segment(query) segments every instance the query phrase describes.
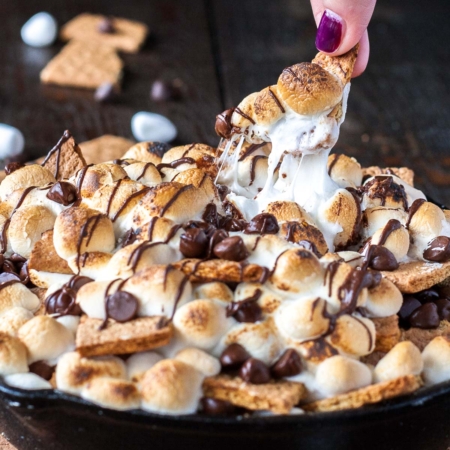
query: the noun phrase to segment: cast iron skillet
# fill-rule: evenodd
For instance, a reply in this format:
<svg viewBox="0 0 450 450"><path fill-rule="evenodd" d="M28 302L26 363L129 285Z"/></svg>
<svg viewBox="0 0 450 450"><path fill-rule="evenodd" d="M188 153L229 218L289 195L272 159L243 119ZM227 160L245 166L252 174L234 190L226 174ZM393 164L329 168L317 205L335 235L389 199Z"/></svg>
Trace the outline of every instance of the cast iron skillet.
<svg viewBox="0 0 450 450"><path fill-rule="evenodd" d="M150 450L301 450L446 450L450 444L450 381L428 388L424 388L413 394L363 408L338 412L271 417L227 418L198 416L161 416L138 410L123 412L98 407L76 397L52 390L26 391L8 386L0 381L0 428L19 450L97 450L101 449Z"/></svg>

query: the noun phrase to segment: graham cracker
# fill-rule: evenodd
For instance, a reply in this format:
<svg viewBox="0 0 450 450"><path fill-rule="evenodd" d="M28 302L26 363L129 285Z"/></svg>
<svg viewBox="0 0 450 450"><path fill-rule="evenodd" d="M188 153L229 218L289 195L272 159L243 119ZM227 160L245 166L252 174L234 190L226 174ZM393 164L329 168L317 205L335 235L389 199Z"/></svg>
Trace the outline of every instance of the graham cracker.
<svg viewBox="0 0 450 450"><path fill-rule="evenodd" d="M363 176L369 175L370 176L383 175L392 174L397 176L403 181L411 186L414 186L414 171L406 167L402 167L396 168L395 167L389 168L381 168L378 166L370 166L372 167L362 168Z"/></svg>
<svg viewBox="0 0 450 450"><path fill-rule="evenodd" d="M87 164L97 164L118 159L132 146L136 143L133 141L122 137L111 135L104 135L99 137L79 144L79 146L85 159Z"/></svg>
<svg viewBox="0 0 450 450"><path fill-rule="evenodd" d="M306 404L301 406L305 410L311 412L321 412L338 411L348 409L359 408L365 405L377 403L389 399L414 392L423 385L422 379L418 376L412 375L407 375L395 379L365 387L348 393Z"/></svg>
<svg viewBox="0 0 450 450"><path fill-rule="evenodd" d="M450 261L443 263L423 261L415 261L407 263L402 263L397 270L391 272L387 271L382 272L383 276L393 282L402 293L415 293L429 288L443 281L450 276Z"/></svg>
<svg viewBox="0 0 450 450"><path fill-rule="evenodd" d="M148 33L148 27L143 23L122 18L107 18L106 16L84 13L77 16L64 25L59 33L62 40L67 41L73 39L90 43L94 42L109 46L123 52L136 53L144 42ZM114 32L108 33L103 33L99 31L99 25L106 19L111 20L114 28Z"/></svg>
<svg viewBox="0 0 450 450"><path fill-rule="evenodd" d="M119 88L123 67L123 63L114 48L92 42L71 41L51 60L41 72L40 77L42 83L89 89L96 89L102 84L108 82Z"/></svg>
<svg viewBox="0 0 450 450"><path fill-rule="evenodd" d="M171 265L184 272L189 278L191 282L209 282L213 281L230 282L261 282L266 277L268 272L265 268L255 264L244 264L232 261L217 259L204 261L197 259L184 259Z"/></svg>
<svg viewBox="0 0 450 450"><path fill-rule="evenodd" d="M298 404L306 395L306 387L301 383L286 381L280 381L263 384L253 384L245 382L240 378L236 377L233 378L227 375L219 375L214 377L209 377L204 380L203 387L203 393L205 397L210 397L222 400L228 401L233 404L251 410L268 410L278 414L288 414L294 406Z"/></svg>
<svg viewBox="0 0 450 450"><path fill-rule="evenodd" d="M421 352L435 337L442 336L450 338L450 323L446 320L442 320L438 328L434 329L422 329L413 327L407 330L402 330L400 341L410 341L419 348Z"/></svg>
<svg viewBox="0 0 450 450"><path fill-rule="evenodd" d="M102 319L95 319L83 316L77 329L76 342L76 349L81 356L93 356L126 354L150 350L168 344L172 336L172 326L163 316L156 316L139 318L123 323L119 323L109 318L105 329L100 329L103 323Z"/></svg>
<svg viewBox="0 0 450 450"><path fill-rule="evenodd" d="M388 353L400 340L401 332L399 327L397 315L387 316L389 317L377 318L371 318L371 321L374 323L376 331L376 338L375 347L374 351Z"/></svg>

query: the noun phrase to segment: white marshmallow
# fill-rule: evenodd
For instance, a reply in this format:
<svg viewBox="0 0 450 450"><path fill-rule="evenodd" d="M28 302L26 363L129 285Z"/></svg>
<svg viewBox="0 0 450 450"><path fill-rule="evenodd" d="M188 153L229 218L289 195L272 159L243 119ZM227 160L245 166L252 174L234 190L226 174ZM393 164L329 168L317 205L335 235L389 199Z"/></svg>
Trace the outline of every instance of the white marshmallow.
<svg viewBox="0 0 450 450"><path fill-rule="evenodd" d="M175 359L183 362L192 366L196 369L201 372L206 376L214 376L219 374L221 369L221 365L218 359L201 350L196 348L190 347L180 351L175 355Z"/></svg>
<svg viewBox="0 0 450 450"><path fill-rule="evenodd" d="M8 375L4 377L4 381L10 386L26 390L39 390L52 389L52 385L48 381L34 373L29 372L27 373L20 373Z"/></svg>
<svg viewBox="0 0 450 450"><path fill-rule="evenodd" d="M371 317L387 317L398 313L403 303L403 296L399 290L391 281L383 277L379 285L369 290L366 303L364 307Z"/></svg>
<svg viewBox="0 0 450 450"><path fill-rule="evenodd" d="M71 332L72 332L75 337L77 330L80 321L80 317L78 316L69 315L65 315L55 319L62 325Z"/></svg>
<svg viewBox="0 0 450 450"><path fill-rule="evenodd" d="M23 151L24 146L25 142L23 134L16 128L5 124L0 124L0 159L10 158L19 154Z"/></svg>
<svg viewBox="0 0 450 450"><path fill-rule="evenodd" d="M177 130L174 124L170 120L163 116L155 113L141 111L134 115L131 120L131 127L134 137L139 141L148 141L169 142L176 138Z"/></svg>
<svg viewBox="0 0 450 450"><path fill-rule="evenodd" d="M53 16L46 12L41 12L32 16L23 26L21 30L21 36L23 41L28 45L34 47L46 47L51 45L56 39L58 28L57 22Z"/></svg>
<svg viewBox="0 0 450 450"><path fill-rule="evenodd" d="M0 375L8 375L18 373L23 373L28 372L27 355L27 350L24 344L18 339L14 337L6 335L0 335Z"/></svg>
<svg viewBox="0 0 450 450"><path fill-rule="evenodd" d="M139 382L142 378L146 371L153 367L157 363L163 359L163 358L159 353L151 351L146 352L142 352L136 353L132 355L128 358L126 362L127 372L128 379L135 382Z"/></svg>
<svg viewBox="0 0 450 450"><path fill-rule="evenodd" d="M450 342L445 336L438 336L433 339L424 349L422 353L422 357L424 365L423 374L424 379L427 384L434 384L443 382L450 379Z"/></svg>

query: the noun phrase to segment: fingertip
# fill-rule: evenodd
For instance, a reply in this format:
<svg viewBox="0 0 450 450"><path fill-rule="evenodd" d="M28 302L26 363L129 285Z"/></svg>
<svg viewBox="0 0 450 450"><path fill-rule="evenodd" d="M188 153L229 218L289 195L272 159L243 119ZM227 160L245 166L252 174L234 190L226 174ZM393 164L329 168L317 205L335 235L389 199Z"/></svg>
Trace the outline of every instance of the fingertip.
<svg viewBox="0 0 450 450"><path fill-rule="evenodd" d="M370 44L367 29L363 35L360 41L360 46L357 59L355 63L354 69L352 75L352 79L362 74L365 70L367 66L369 57L370 49Z"/></svg>

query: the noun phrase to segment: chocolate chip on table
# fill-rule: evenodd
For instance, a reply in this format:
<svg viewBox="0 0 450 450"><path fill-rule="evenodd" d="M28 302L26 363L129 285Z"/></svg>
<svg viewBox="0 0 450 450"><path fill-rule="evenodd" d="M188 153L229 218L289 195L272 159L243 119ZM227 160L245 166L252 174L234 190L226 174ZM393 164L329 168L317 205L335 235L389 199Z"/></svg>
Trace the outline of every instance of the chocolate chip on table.
<svg viewBox="0 0 450 450"><path fill-rule="evenodd" d="M116 32L116 28L113 19L109 17L104 17L99 23L97 28L100 33L111 34Z"/></svg>
<svg viewBox="0 0 450 450"><path fill-rule="evenodd" d="M208 397L203 397L200 401L202 409L205 414L215 416L226 415L230 415L235 414L238 409L234 405L227 401Z"/></svg>
<svg viewBox="0 0 450 450"><path fill-rule="evenodd" d="M409 318L409 322L411 326L423 329L431 329L439 327L440 321L437 305L434 303L426 303L422 305L411 314Z"/></svg>
<svg viewBox="0 0 450 450"><path fill-rule="evenodd" d="M15 171L25 166L23 163L17 162L11 162L5 166L4 170L7 176L8 175L9 175Z"/></svg>
<svg viewBox="0 0 450 450"><path fill-rule="evenodd" d="M438 236L430 242L428 248L423 252L423 256L426 260L436 262L445 262L450 260L450 238L445 236Z"/></svg>
<svg viewBox="0 0 450 450"><path fill-rule="evenodd" d="M391 251L385 247L378 245L374 245L370 247L370 254L369 267L375 270L382 271L392 271L398 269L399 265L395 257Z"/></svg>
<svg viewBox="0 0 450 450"><path fill-rule="evenodd" d="M242 261L248 257L249 253L241 237L237 236L234 236L226 238L214 246L213 252L218 258L233 261Z"/></svg>
<svg viewBox="0 0 450 450"><path fill-rule="evenodd" d="M46 196L51 200L62 205L67 206L71 204L77 200L78 194L77 188L73 184L66 182L58 181L51 187Z"/></svg>
<svg viewBox="0 0 450 450"><path fill-rule="evenodd" d="M421 307L421 303L414 296L407 295L405 296L404 297L402 306L398 314L399 318L404 321L407 321L411 314L420 307Z"/></svg>
<svg viewBox="0 0 450 450"><path fill-rule="evenodd" d="M271 370L272 376L276 379L297 375L301 373L303 368L301 359L298 353L293 349L287 349L281 356L276 363L272 366Z"/></svg>
<svg viewBox="0 0 450 450"><path fill-rule="evenodd" d="M180 241L179 248L181 252L185 257L190 258L199 258L203 256L206 252L208 245L208 239L205 233L202 229L196 228L188 228L180 237Z"/></svg>
<svg viewBox="0 0 450 450"><path fill-rule="evenodd" d="M244 233L249 234L277 234L279 230L279 226L276 218L274 215L267 213L261 213L256 216L249 222L245 228Z"/></svg>
<svg viewBox="0 0 450 450"><path fill-rule="evenodd" d="M435 302L440 320L445 320L450 321L450 300L446 299L439 299L435 301Z"/></svg>
<svg viewBox="0 0 450 450"><path fill-rule="evenodd" d="M31 364L30 363L29 370L30 372L36 374L47 381L51 379L55 371L55 367L49 365L43 361L38 361Z"/></svg>
<svg viewBox="0 0 450 450"><path fill-rule="evenodd" d="M106 302L106 311L107 317L115 320L122 323L133 319L136 317L138 308L138 302L135 296L125 291L119 291L107 297Z"/></svg>
<svg viewBox="0 0 450 450"><path fill-rule="evenodd" d="M270 370L268 366L262 361L258 359L254 358L249 358L241 367L239 372L239 376L246 382L254 384L261 384L268 383L271 378Z"/></svg>
<svg viewBox="0 0 450 450"><path fill-rule="evenodd" d="M105 82L100 85L96 90L94 94L94 99L98 102L103 103L101 102L106 102L114 100L117 96L117 87L113 84L109 82Z"/></svg>
<svg viewBox="0 0 450 450"><path fill-rule="evenodd" d="M220 357L220 362L223 368L234 368L238 367L251 357L251 356L244 347L237 343L232 343L223 351Z"/></svg>

